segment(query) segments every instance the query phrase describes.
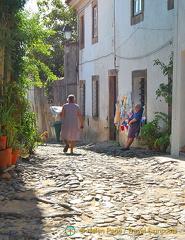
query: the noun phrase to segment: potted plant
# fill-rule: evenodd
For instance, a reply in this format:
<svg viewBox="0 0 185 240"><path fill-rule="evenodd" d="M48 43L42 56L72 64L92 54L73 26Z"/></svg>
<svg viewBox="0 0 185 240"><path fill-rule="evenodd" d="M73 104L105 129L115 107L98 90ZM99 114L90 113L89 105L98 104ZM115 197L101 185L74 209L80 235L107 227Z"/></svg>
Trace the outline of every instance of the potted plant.
<svg viewBox="0 0 185 240"><path fill-rule="evenodd" d="M170 144L170 136L168 135L164 135L159 138L157 139L156 140L154 144L154 147L157 147L155 148L159 147L160 151L164 152L164 150L165 152L167 148Z"/></svg>
<svg viewBox="0 0 185 240"><path fill-rule="evenodd" d="M21 149L22 149L22 144L17 140L15 141L14 142L14 143L12 147L12 165L15 165L18 157L19 157Z"/></svg>
<svg viewBox="0 0 185 240"><path fill-rule="evenodd" d="M140 139L139 141L141 145L147 145L150 150L159 151L165 151L168 146L169 146L170 142L170 126L169 122L168 117L169 116L164 113L159 113L157 112L154 119L150 122L149 122L142 127L141 128Z"/></svg>
<svg viewBox="0 0 185 240"><path fill-rule="evenodd" d="M1 132L0 134L0 149L6 149L7 136L4 136Z"/></svg>
<svg viewBox="0 0 185 240"><path fill-rule="evenodd" d="M6 146L7 136L4 136L3 131L3 119L2 121L3 109L1 104L0 107L0 149L6 149Z"/></svg>
<svg viewBox="0 0 185 240"><path fill-rule="evenodd" d="M12 165L12 147L16 138L17 131L16 124L17 124L16 119L14 115L15 109L15 105L13 104L7 104L7 100L5 98L4 102L3 100L1 100L0 111L1 109L0 116L0 130L1 134L6 141L6 144L0 152L0 167L4 168L4 167Z"/></svg>
<svg viewBox="0 0 185 240"><path fill-rule="evenodd" d="M160 137L160 128L158 124L158 119L154 118L155 119L150 122L149 122L142 127L141 126L140 139L139 141L141 145L147 145L150 150L153 150L155 141L156 141L156 139Z"/></svg>
<svg viewBox="0 0 185 240"><path fill-rule="evenodd" d="M31 112L26 112L22 117L20 126L19 131L19 139L18 139L21 143L20 155L25 158L29 156L33 151L36 146L40 141L39 137L37 135L37 128L35 122L36 124L36 117L34 113L30 111Z"/></svg>

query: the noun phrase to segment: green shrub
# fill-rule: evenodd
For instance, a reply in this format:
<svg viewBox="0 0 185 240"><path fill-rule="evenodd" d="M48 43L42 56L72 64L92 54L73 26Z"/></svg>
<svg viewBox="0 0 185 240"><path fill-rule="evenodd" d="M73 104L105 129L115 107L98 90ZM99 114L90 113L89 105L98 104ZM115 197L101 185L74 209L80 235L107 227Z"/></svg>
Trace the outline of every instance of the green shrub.
<svg viewBox="0 0 185 240"><path fill-rule="evenodd" d="M151 122L149 122L142 127L141 126L140 139L139 141L141 145L147 145L150 149L155 150L165 151L167 147L168 147L170 143L170 139L171 127L169 122L169 118L167 114L159 112L156 112L156 114L154 118Z"/></svg>

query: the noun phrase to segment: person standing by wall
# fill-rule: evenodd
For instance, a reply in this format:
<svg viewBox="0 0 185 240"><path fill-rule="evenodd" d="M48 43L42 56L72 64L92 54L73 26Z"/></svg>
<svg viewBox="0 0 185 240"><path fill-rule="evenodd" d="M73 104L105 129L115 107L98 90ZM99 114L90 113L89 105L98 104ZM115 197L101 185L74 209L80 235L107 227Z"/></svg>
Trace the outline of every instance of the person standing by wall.
<svg viewBox="0 0 185 240"><path fill-rule="evenodd" d="M64 154L65 153L68 151L69 145L69 141L70 143L70 153L73 154L73 152L74 146L76 141L80 139L80 129L83 129L84 127L83 120L80 109L78 105L74 103L75 101L75 96L71 94L70 94L67 99L68 103L64 104L60 115L63 119L62 124L62 129L60 135L60 140L64 142L65 146L63 150ZM79 127L79 123L80 121L80 125Z"/></svg>
<svg viewBox="0 0 185 240"><path fill-rule="evenodd" d="M133 143L134 139L138 137L139 136L140 128L140 122L142 117L143 111L143 106L142 108L141 104L136 104L135 107L135 112L133 116L129 119L129 124L130 128L129 129L128 136L125 148L123 148L120 150L127 151L125 150L130 150L130 145Z"/></svg>

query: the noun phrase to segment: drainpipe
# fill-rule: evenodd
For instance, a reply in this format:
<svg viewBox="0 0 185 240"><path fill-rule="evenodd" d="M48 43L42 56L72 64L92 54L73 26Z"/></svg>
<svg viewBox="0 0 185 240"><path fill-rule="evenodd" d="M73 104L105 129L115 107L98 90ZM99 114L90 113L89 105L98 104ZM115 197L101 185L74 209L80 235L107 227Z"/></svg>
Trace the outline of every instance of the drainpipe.
<svg viewBox="0 0 185 240"><path fill-rule="evenodd" d="M116 50L116 0L114 0L114 11L113 15L114 13L113 20L113 29L114 27L113 32L114 44L113 48L114 58L114 70L115 68L117 72L119 67L120 66L117 66Z"/></svg>
<svg viewBox="0 0 185 240"><path fill-rule="evenodd" d="M79 43L79 21L78 19L77 26L77 31L76 46L76 81L77 87L76 92L77 90L77 100L79 103L80 97L80 92L79 88L80 84L79 77L79 50L80 52Z"/></svg>
<svg viewBox="0 0 185 240"><path fill-rule="evenodd" d="M180 126L180 94L177 92L180 87L180 82L178 81L179 75L178 71L177 70L179 54L178 47L178 24L179 0L176 0L175 11L175 29L174 34L175 40L175 44L174 48L175 52L174 57L173 76L173 83L172 100L173 98L172 105L172 125L171 144L171 155L174 156L179 156L180 138L180 129L175 126Z"/></svg>

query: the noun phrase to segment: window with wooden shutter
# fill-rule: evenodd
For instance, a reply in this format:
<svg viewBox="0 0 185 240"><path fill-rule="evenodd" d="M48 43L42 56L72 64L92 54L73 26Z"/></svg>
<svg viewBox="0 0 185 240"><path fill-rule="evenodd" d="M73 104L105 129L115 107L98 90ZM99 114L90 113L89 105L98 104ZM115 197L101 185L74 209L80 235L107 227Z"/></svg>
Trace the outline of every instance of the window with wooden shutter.
<svg viewBox="0 0 185 240"><path fill-rule="evenodd" d="M132 99L133 105L139 103L143 106L145 107L145 114L147 114L147 70L136 70L132 72Z"/></svg>
<svg viewBox="0 0 185 240"><path fill-rule="evenodd" d="M98 7L97 0L94 0L92 3L92 44L94 44L98 42Z"/></svg>
<svg viewBox="0 0 185 240"><path fill-rule="evenodd" d="M134 25L144 20L144 0L131 0L131 25Z"/></svg>
<svg viewBox="0 0 185 240"><path fill-rule="evenodd" d="M142 7L141 0L134 0L133 5L134 3L133 11L134 9L133 15L135 16L141 13L142 11Z"/></svg>
<svg viewBox="0 0 185 240"><path fill-rule="evenodd" d="M85 102L86 90L86 86L85 82L86 84L85 80L80 80L80 107L82 116L85 116Z"/></svg>
<svg viewBox="0 0 185 240"><path fill-rule="evenodd" d="M85 44L85 28L84 17L84 13L82 12L79 16L79 43L80 49L84 48Z"/></svg>
<svg viewBox="0 0 185 240"><path fill-rule="evenodd" d="M99 115L99 76L92 76L92 116L94 117L98 117Z"/></svg>
<svg viewBox="0 0 185 240"><path fill-rule="evenodd" d="M170 10L174 9L174 0L167 0L167 9Z"/></svg>

